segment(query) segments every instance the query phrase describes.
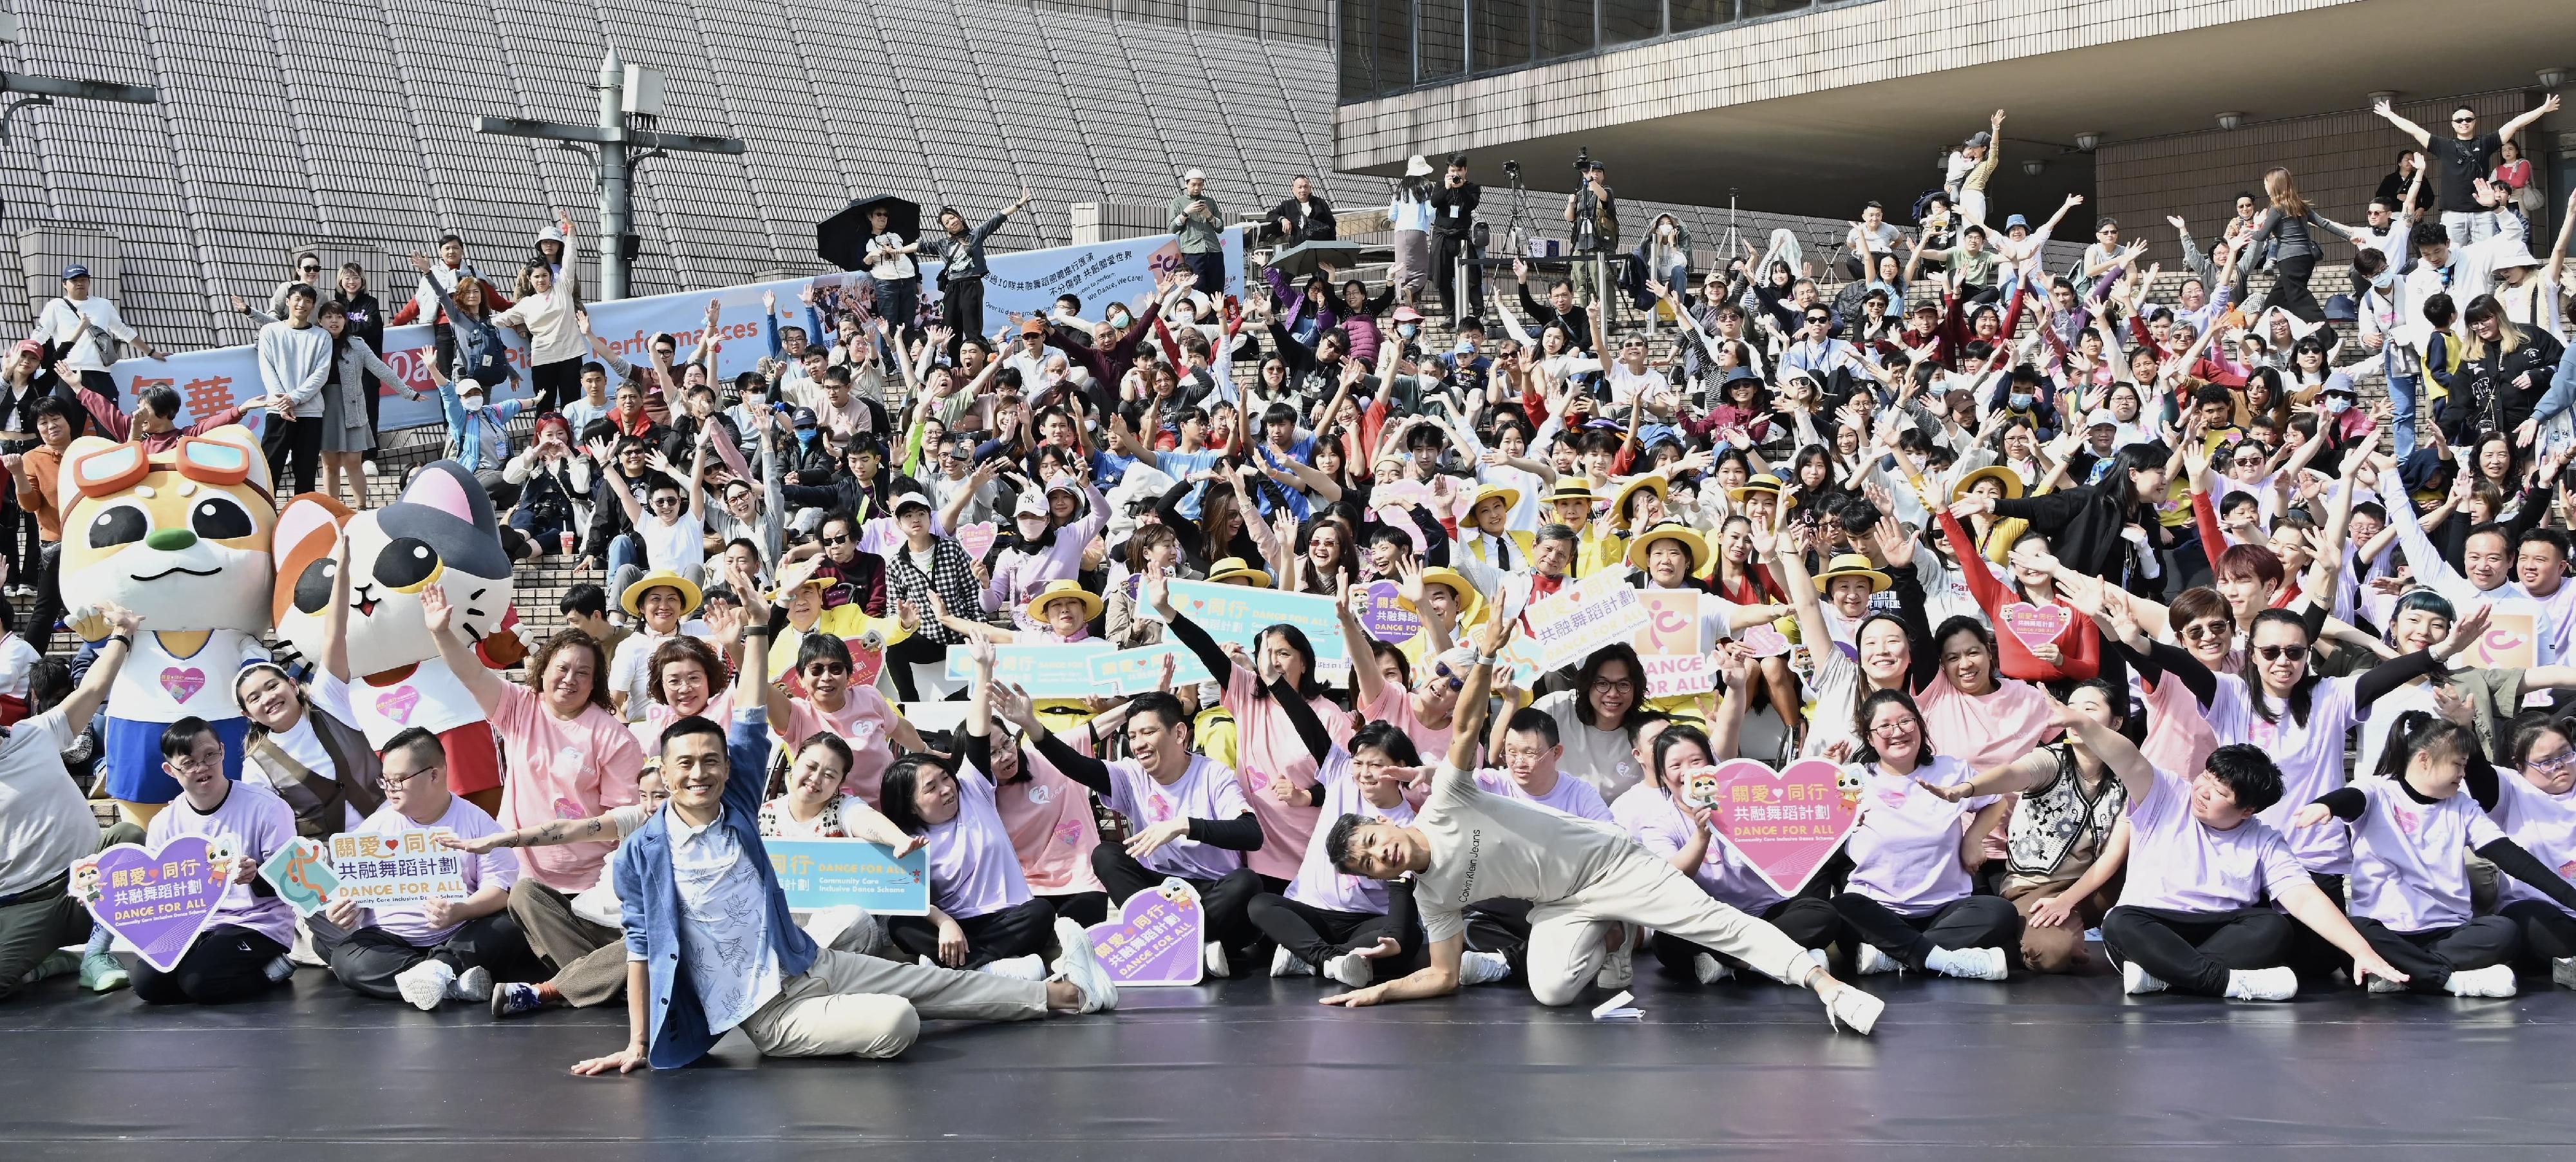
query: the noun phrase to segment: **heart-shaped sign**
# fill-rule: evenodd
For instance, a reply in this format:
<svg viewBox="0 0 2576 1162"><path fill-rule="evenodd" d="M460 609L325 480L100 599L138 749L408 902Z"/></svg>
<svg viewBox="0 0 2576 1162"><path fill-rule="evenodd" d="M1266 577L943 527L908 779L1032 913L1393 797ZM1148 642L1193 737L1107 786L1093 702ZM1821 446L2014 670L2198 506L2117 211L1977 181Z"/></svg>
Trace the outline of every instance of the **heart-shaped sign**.
<svg viewBox="0 0 2576 1162"><path fill-rule="evenodd" d="M1371 636L1382 642L1398 643L1408 640L1420 631L1421 623L1419 616L1398 601L1402 586L1392 580L1381 579L1372 582L1365 588L1366 602L1361 620Z"/></svg>
<svg viewBox="0 0 2576 1162"><path fill-rule="evenodd" d="M406 685L378 695L375 704L376 711L384 717L401 724L408 725L408 720L420 701L420 695L416 688Z"/></svg>
<svg viewBox="0 0 2576 1162"><path fill-rule="evenodd" d="M1717 765L1706 780L1694 776L1688 786L1706 790L1712 806L1711 828L1743 857L1776 892L1795 896L1838 849L1858 822L1858 798L1842 789L1842 769L1828 760L1812 758L1800 760L1777 772L1761 762L1738 758Z"/></svg>
<svg viewBox="0 0 2576 1162"><path fill-rule="evenodd" d="M1205 916L1198 896L1191 884L1176 878L1167 878L1159 888L1133 894L1110 920L1085 929L1094 954L1115 985L1125 987L1190 986L1201 982L1204 969Z"/></svg>
<svg viewBox="0 0 2576 1162"><path fill-rule="evenodd" d="M2053 643L2072 624L2073 614L2067 607L2053 604L2044 606L2023 602L2014 602L2003 607L2000 619L2005 628L2027 648L2036 648Z"/></svg>
<svg viewBox="0 0 2576 1162"><path fill-rule="evenodd" d="M176 838L156 850L125 842L70 865L70 885L99 923L134 946L146 962L165 972L174 971L195 940L210 923L229 885L229 869L219 866L208 839L193 835Z"/></svg>
<svg viewBox="0 0 2576 1162"><path fill-rule="evenodd" d="M1767 658L1787 654L1792 647L1783 634L1769 625L1757 625L1735 632L1733 640L1744 647L1756 658Z"/></svg>
<svg viewBox="0 0 2576 1162"><path fill-rule="evenodd" d="M971 560L982 561L997 540L996 526L991 522L976 522L959 527L956 531L956 541Z"/></svg>
<svg viewBox="0 0 2576 1162"><path fill-rule="evenodd" d="M200 668L172 666L164 669L158 679L163 689L176 701L184 704L192 700L206 685L206 676Z"/></svg>

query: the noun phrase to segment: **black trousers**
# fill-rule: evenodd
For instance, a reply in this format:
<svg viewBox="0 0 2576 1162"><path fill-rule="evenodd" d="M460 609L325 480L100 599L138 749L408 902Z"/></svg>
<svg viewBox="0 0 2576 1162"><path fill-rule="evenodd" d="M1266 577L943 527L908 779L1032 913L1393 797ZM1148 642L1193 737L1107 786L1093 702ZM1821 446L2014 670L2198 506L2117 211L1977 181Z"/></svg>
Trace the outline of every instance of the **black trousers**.
<svg viewBox="0 0 2576 1162"><path fill-rule="evenodd" d="M535 410L539 413L557 412L566 403L581 398L580 375L584 360L579 357L532 366L530 377L535 394Z"/></svg>
<svg viewBox="0 0 2576 1162"><path fill-rule="evenodd" d="M98 394L111 404L119 402L118 389L112 374L106 371L84 369L79 372L80 385Z"/></svg>
<svg viewBox="0 0 2576 1162"><path fill-rule="evenodd" d="M1906 917L1858 893L1847 891L1834 897L1834 907L1842 922L1847 946L1861 941L1876 946L1910 970L1923 971L1928 957L1935 949L2016 948L2023 919L2008 901L1996 896L1971 895L1951 902L1922 917Z"/></svg>
<svg viewBox="0 0 2576 1162"><path fill-rule="evenodd" d="M1033 897L1018 906L955 921L968 939L968 957L960 967L971 970L999 960L1046 952L1056 912L1047 898ZM892 916L884 918L890 939L910 954L938 959L938 932L936 924L925 916Z"/></svg>
<svg viewBox="0 0 2576 1162"><path fill-rule="evenodd" d="M1778 928L1801 947L1820 950L1833 943L1842 928L1841 917L1834 905L1826 900L1802 896L1782 900L1760 914L1760 918ZM1741 961L1658 931L1651 940L1651 948L1659 963L1677 973L1689 973L1693 956L1701 952L1710 952L1735 969L1746 967Z"/></svg>
<svg viewBox="0 0 2576 1162"><path fill-rule="evenodd" d="M500 981L536 981L551 975L529 946L517 922L506 909L465 923L438 946L418 946L383 928L364 927L337 941L322 943L317 925L317 948L340 983L362 994L384 1000L402 1000L394 978L425 961L435 959L456 970L482 966Z"/></svg>
<svg viewBox="0 0 2576 1162"><path fill-rule="evenodd" d="M268 456L272 481L285 481L291 468L295 482L292 491L298 493L312 491L318 470L323 434L322 417L290 418L271 413L266 417L263 444Z"/></svg>
<svg viewBox="0 0 2576 1162"><path fill-rule="evenodd" d="M1388 911L1383 914L1330 910L1294 901L1280 894L1262 893L1249 902L1249 919L1267 937L1320 972L1325 961L1358 948L1374 946L1382 937L1393 937L1400 947L1397 955L1373 960L1372 980L1391 979L1414 972L1428 963L1424 934L1417 920L1412 884L1406 881L1388 884Z"/></svg>
<svg viewBox="0 0 2576 1162"><path fill-rule="evenodd" d="M381 400L384 383L371 372L365 372L363 381L365 385L364 397L372 446L362 454L362 461L375 461L382 443L382 431L380 422ZM580 433L574 433L577 439Z"/></svg>
<svg viewBox="0 0 2576 1162"><path fill-rule="evenodd" d="M885 652L885 668L896 687L900 699L907 702L920 700L913 666L917 664L938 664L944 661L949 645L936 641L925 635L916 634L887 648Z"/></svg>
<svg viewBox="0 0 2576 1162"><path fill-rule="evenodd" d="M1214 296L1222 296L1225 292L1225 268L1223 252L1219 251L1204 253L1186 253L1181 256L1185 265L1195 276L1195 289L1202 293Z"/></svg>
<svg viewBox="0 0 2576 1162"><path fill-rule="evenodd" d="M32 607L21 621L21 634L40 655L49 651L57 622L66 612L59 584L62 545L59 541L43 542L40 552L38 576L34 583L37 591Z"/></svg>
<svg viewBox="0 0 2576 1162"><path fill-rule="evenodd" d="M1043 897L1051 906L1056 916L1070 919L1086 927L1105 922L1109 898L1105 892L1093 891Z"/></svg>
<svg viewBox="0 0 2576 1162"><path fill-rule="evenodd" d="M2499 914L2517 924L2522 949L2517 966L2522 972L2547 976L2554 960L2576 956L2576 918L2545 901L2521 900L2500 906Z"/></svg>
<svg viewBox="0 0 2576 1162"><path fill-rule="evenodd" d="M899 280L875 280L876 316L891 321L899 337L916 330L921 287L920 278L915 277Z"/></svg>
<svg viewBox="0 0 2576 1162"><path fill-rule="evenodd" d="M219 1005L250 999L276 986L268 975L269 966L286 952L286 947L265 935L226 923L204 931L172 972L165 973L146 962L138 962L131 973L131 990L143 1003L161 1005L189 1003L205 1005Z"/></svg>
<svg viewBox="0 0 2576 1162"><path fill-rule="evenodd" d="M2339 969L2348 971L2351 965L2349 956L2309 927L2293 922L2292 941L2287 963L2297 973L2303 990L2332 988L2331 976ZM2344 909L2346 901L2345 877L2310 872L2312 882L2332 900L2339 911Z"/></svg>
<svg viewBox="0 0 2576 1162"><path fill-rule="evenodd" d="M942 288L941 315L943 325L954 332L947 355L954 361L965 337L983 335L984 307L984 283L980 277L944 283Z"/></svg>
<svg viewBox="0 0 2576 1162"><path fill-rule="evenodd" d="M2269 968L2287 964L2299 924L2266 906L2207 913L2122 905L2110 909L2100 925L2107 953L2115 963L2133 962L2175 991L2213 997L2224 996L2230 971Z"/></svg>
<svg viewBox="0 0 2576 1162"><path fill-rule="evenodd" d="M1247 868L1238 868L1222 877L1210 879L1178 876L1145 868L1118 843L1103 841L1091 856L1094 870L1108 892L1110 903L1121 905L1134 894L1158 887L1166 878L1181 878L1199 892L1209 937L1233 952L1247 949L1260 935L1249 920L1248 905L1261 889L1260 880Z"/></svg>
<svg viewBox="0 0 2576 1162"><path fill-rule="evenodd" d="M2410 977L2405 986L2415 993L2443 993L2450 974L2511 962L2520 946L2517 922L2500 914L2473 918L2458 926L2415 933L2397 933L2376 920L2353 916L2351 924L2385 960Z"/></svg>
<svg viewBox="0 0 2576 1162"><path fill-rule="evenodd" d="M2290 314L2310 323L2321 322L2325 314L2308 285L2319 257L2313 253L2277 259L2273 267L2275 282L2269 302Z"/></svg>
<svg viewBox="0 0 2576 1162"><path fill-rule="evenodd" d="M1481 266L1471 259L1468 237L1435 231L1432 235L1432 273L1444 312L1449 318L1453 327L1463 318L1480 315L1483 298L1483 274ZM1463 274L1466 290L1463 300L1458 298L1456 289L1460 275L1459 265L1462 259L1467 259Z"/></svg>

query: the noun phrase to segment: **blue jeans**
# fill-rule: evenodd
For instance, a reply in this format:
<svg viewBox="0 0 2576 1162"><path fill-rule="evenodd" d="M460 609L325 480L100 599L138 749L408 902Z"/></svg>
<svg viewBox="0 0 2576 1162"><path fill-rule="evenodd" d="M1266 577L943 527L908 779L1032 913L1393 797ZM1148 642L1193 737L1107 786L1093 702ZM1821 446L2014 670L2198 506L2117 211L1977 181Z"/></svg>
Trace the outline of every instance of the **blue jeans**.
<svg viewBox="0 0 2576 1162"><path fill-rule="evenodd" d="M609 544L605 571L612 577L625 568L639 563L643 555L640 543L633 533L616 535ZM613 593L609 595L613 601L617 595Z"/></svg>
<svg viewBox="0 0 2576 1162"><path fill-rule="evenodd" d="M2442 211L2441 221L2455 251L2500 233L2495 211L2481 209L2474 211Z"/></svg>
<svg viewBox="0 0 2576 1162"><path fill-rule="evenodd" d="M2390 369L2387 379L2394 431L2394 453L2401 461L2414 449L2416 440L2416 403L2418 383L2416 377L2397 374L2393 369L2397 358L2392 354L2385 357Z"/></svg>

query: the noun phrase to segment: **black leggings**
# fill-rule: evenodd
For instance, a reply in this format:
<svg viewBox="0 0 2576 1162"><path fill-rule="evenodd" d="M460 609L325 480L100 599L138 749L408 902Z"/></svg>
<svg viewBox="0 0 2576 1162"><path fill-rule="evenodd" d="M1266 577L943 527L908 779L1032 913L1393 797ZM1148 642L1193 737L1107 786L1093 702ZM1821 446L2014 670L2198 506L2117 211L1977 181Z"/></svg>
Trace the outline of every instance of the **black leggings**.
<svg viewBox="0 0 2576 1162"><path fill-rule="evenodd" d="M535 395L534 409L539 413L556 412L566 403L581 397L580 375L584 360L578 357L531 367L530 379Z"/></svg>
<svg viewBox="0 0 2576 1162"><path fill-rule="evenodd" d="M1070 919L1086 927L1105 922L1109 898L1103 890L1040 897L1050 902L1056 916Z"/></svg>
<svg viewBox="0 0 2576 1162"><path fill-rule="evenodd" d="M1260 936L1248 918L1248 904L1261 890L1260 880L1247 868L1238 868L1222 877L1211 879L1172 875L1143 867L1119 843L1103 841L1094 851L1092 861L1096 876L1101 880L1112 903L1121 905L1134 894L1158 887L1167 878L1179 878L1192 885L1200 895L1208 938L1235 952L1247 950Z"/></svg>
<svg viewBox="0 0 2576 1162"><path fill-rule="evenodd" d="M2473 918L2457 926L2414 933L2396 933L2377 920L2353 916L2351 924L2382 958L2409 977L2405 987L2417 993L2443 993L2450 974L2511 962L2519 948L2518 924L2505 916L2493 915Z"/></svg>
<svg viewBox="0 0 2576 1162"><path fill-rule="evenodd" d="M2276 260L2273 266L2275 282L2270 299L2271 304L2306 322L2314 323L2324 321L2323 310L2310 289L2309 283L2318 259L2316 254L2302 254Z"/></svg>
<svg viewBox="0 0 2576 1162"><path fill-rule="evenodd" d="M146 961L138 962L131 976L131 990L143 1003L161 1005L189 1003L205 1005L225 1004L250 999L278 984L268 974L269 968L287 949L273 939L249 929L227 924L206 929L172 971L164 973Z"/></svg>
<svg viewBox="0 0 2576 1162"><path fill-rule="evenodd" d="M1841 918L1834 905L1826 900L1808 897L1794 897L1780 901L1759 914L1759 918L1772 924L1801 947L1820 950L1833 943L1841 928ZM1659 963L1676 973L1689 973L1695 954L1709 952L1733 968L1747 967L1739 960L1657 931L1651 941L1651 948Z"/></svg>
<svg viewBox="0 0 2576 1162"><path fill-rule="evenodd" d="M1955 900L1924 916L1908 918L1856 892L1845 891L1833 898L1835 908L1852 943L1866 942L1879 948L1910 970L1924 971L1928 956L1937 949L2013 948L2024 920L2009 902L1997 896L1972 895Z"/></svg>
<svg viewBox="0 0 2576 1162"><path fill-rule="evenodd" d="M2115 963L2133 962L2174 991L2213 997L2224 996L2230 971L2277 967L2287 962L2294 940L2295 922L2263 905L2233 911L2204 913L2122 905L2110 909L2100 925L2107 953Z"/></svg>
<svg viewBox="0 0 2576 1162"><path fill-rule="evenodd" d="M2521 971L2544 976L2550 972L2553 960L2576 957L2576 918L2549 902L2538 900L2520 900L2500 906L2498 914L2515 922L2519 931L2522 951L2517 963Z"/></svg>
<svg viewBox="0 0 2576 1162"><path fill-rule="evenodd" d="M982 278L969 278L943 284L941 315L943 324L954 332L947 354L953 361L966 338L983 335L984 305L984 284Z"/></svg>
<svg viewBox="0 0 2576 1162"><path fill-rule="evenodd" d="M961 968L972 970L998 960L1043 953L1049 945L1055 912L1047 898L1032 897L1020 905L955 921L967 938L969 953ZM938 959L938 932L935 923L925 916L895 916L886 918L887 932L895 944L913 955Z"/></svg>
<svg viewBox="0 0 2576 1162"><path fill-rule="evenodd" d="M1393 979L1417 970L1428 963L1423 932L1417 921L1411 883L1395 882L1387 885L1389 910L1383 914L1329 910L1298 902L1279 894L1265 893L1252 898L1247 908L1249 919L1262 933L1319 972L1327 960L1359 948L1374 946L1381 937L1393 937L1400 945L1397 955L1372 960L1372 979Z"/></svg>
<svg viewBox="0 0 2576 1162"><path fill-rule="evenodd" d="M918 664L942 664L950 647L923 634L916 634L887 648L884 657L886 670L893 682L902 701L919 701L919 695L913 667Z"/></svg>

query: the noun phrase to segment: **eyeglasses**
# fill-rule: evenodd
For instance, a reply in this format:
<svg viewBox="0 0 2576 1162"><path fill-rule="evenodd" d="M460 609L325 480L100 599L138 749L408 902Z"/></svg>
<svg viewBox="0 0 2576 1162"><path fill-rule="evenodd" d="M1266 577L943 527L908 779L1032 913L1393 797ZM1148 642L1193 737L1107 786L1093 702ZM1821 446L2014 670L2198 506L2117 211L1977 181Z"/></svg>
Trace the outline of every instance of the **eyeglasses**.
<svg viewBox="0 0 2576 1162"><path fill-rule="evenodd" d="M443 767L430 765L405 776L393 776L380 774L376 780L376 787L389 791L417 782L425 776L442 773Z"/></svg>
<svg viewBox="0 0 2576 1162"><path fill-rule="evenodd" d="M2254 652L2267 661L2281 660L2302 661L2308 657L2310 646L2292 644L2290 645L2271 645L2254 647Z"/></svg>
<svg viewBox="0 0 2576 1162"><path fill-rule="evenodd" d="M1601 678L1594 681L1593 688L1601 692L1614 693L1633 693L1638 686L1633 679L1613 679Z"/></svg>
<svg viewBox="0 0 2576 1162"><path fill-rule="evenodd" d="M2561 770L2576 762L2576 750L2567 750L2545 758L2536 757L2527 759L2524 765L2534 772L2548 773Z"/></svg>
<svg viewBox="0 0 2576 1162"><path fill-rule="evenodd" d="M1919 719L1910 716L1871 726L1867 731L1871 736L1882 738L1899 738L1920 729L1921 724Z"/></svg>

